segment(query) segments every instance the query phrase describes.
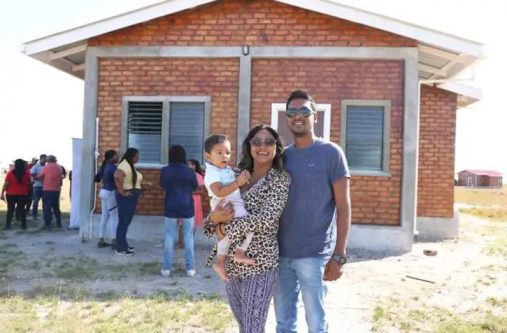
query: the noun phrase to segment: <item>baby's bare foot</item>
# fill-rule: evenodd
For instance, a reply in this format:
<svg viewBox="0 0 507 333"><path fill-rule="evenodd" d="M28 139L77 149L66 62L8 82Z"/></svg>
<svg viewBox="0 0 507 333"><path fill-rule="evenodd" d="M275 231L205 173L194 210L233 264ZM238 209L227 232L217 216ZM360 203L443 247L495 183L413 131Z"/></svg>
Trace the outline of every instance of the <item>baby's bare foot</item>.
<svg viewBox="0 0 507 333"><path fill-rule="evenodd" d="M214 270L220 278L221 280L225 281L229 281L229 277L226 272L225 267L225 262L216 262L213 264L213 268Z"/></svg>

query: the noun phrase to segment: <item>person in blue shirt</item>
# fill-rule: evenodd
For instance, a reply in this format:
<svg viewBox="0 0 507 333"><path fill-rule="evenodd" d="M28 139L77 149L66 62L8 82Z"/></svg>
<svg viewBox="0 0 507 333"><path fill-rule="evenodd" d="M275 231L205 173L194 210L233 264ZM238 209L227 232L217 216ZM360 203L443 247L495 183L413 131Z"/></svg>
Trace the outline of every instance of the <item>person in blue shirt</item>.
<svg viewBox="0 0 507 333"><path fill-rule="evenodd" d="M95 182L102 182L103 186L99 192L99 196L101 203L102 214L99 226L99 239L97 246L101 248L113 246L114 248L116 245L116 233L118 225L118 208L115 196L115 192L116 188L114 178L114 174L117 168L116 164L117 164L119 156L115 150L109 150L105 152L103 161L100 169L95 178ZM105 236L108 223L109 221L109 232L111 243L107 243L105 240Z"/></svg>
<svg viewBox="0 0 507 333"><path fill-rule="evenodd" d="M288 200L281 217L278 235L280 258L277 285L274 298L275 312L277 322L276 333L297 332L297 307L299 292L302 296L308 330L312 333L320 333L329 332L324 305L327 288L326 283L340 278L347 260L346 249L351 220L350 185L350 174L345 154L339 146L332 142L316 137L313 125L318 121L315 101L306 91L295 90L289 97L286 106L286 115L288 127L294 138L294 144L284 150L284 165L292 180L289 191Z"/></svg>
<svg viewBox="0 0 507 333"><path fill-rule="evenodd" d="M178 219L182 220L185 255L186 274L190 277L195 275L194 260L194 203L192 194L198 187L198 183L194 171L187 166L186 160L186 153L184 147L180 145L172 145L169 151L169 164L161 169L160 174L160 186L165 190L165 207L164 211L165 219L166 232L162 265L161 271L161 275L166 277L170 275L173 263L174 242L178 239Z"/></svg>

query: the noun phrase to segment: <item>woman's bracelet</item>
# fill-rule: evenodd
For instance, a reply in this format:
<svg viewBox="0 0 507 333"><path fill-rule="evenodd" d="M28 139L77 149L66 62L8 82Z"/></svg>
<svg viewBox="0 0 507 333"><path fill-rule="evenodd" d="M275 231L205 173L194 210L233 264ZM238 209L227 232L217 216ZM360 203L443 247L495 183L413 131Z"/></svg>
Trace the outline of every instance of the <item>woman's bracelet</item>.
<svg viewBox="0 0 507 333"><path fill-rule="evenodd" d="M217 226L217 227L219 230L221 234L226 235L226 234L223 230L222 225L223 227L223 223L219 223Z"/></svg>

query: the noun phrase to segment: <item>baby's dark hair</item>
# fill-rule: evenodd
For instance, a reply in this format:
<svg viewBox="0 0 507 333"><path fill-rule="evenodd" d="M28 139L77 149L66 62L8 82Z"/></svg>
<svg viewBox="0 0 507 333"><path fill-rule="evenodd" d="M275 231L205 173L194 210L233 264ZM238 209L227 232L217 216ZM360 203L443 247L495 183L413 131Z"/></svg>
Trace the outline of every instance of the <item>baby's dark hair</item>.
<svg viewBox="0 0 507 333"><path fill-rule="evenodd" d="M211 153L211 151L216 144L220 144L230 140L228 138L226 135L219 134L215 134L208 137L206 139L204 143L204 148L206 153Z"/></svg>

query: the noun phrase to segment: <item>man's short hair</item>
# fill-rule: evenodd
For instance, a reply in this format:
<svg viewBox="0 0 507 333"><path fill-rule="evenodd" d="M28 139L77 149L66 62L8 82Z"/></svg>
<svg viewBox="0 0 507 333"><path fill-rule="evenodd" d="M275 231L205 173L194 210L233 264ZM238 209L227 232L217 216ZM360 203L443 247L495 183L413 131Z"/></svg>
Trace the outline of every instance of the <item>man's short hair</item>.
<svg viewBox="0 0 507 333"><path fill-rule="evenodd" d="M204 143L204 148L206 153L211 153L211 151L216 144L224 143L225 141L229 141L228 137L225 135L219 134L215 134L206 138L205 142Z"/></svg>
<svg viewBox="0 0 507 333"><path fill-rule="evenodd" d="M40 157L40 159L44 159L48 157L47 156L46 154L41 154Z"/></svg>
<svg viewBox="0 0 507 333"><path fill-rule="evenodd" d="M56 162L57 160L55 156L54 155L51 155L47 156L47 162L52 163Z"/></svg>
<svg viewBox="0 0 507 333"><path fill-rule="evenodd" d="M307 91L299 90L294 90L289 96L287 100L286 107L286 111L289 107L289 105L292 100L297 99L303 99L309 101L312 108L315 113L317 110L315 102L313 98Z"/></svg>

